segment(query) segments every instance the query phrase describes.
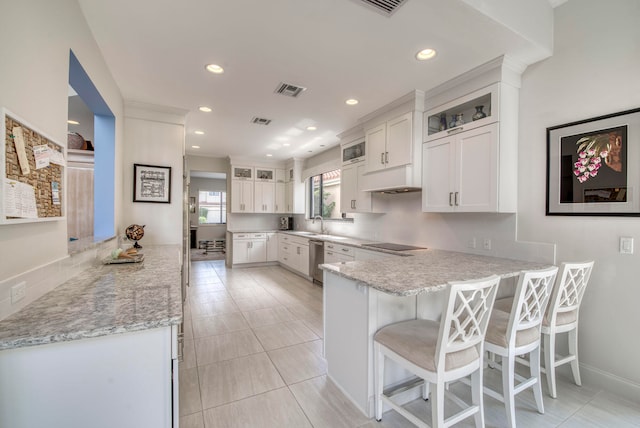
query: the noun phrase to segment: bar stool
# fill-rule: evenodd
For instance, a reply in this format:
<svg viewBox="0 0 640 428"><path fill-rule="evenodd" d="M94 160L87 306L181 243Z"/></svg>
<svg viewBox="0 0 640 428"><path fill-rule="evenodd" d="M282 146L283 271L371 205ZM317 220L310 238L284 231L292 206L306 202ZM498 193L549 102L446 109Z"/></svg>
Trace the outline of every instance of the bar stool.
<svg viewBox="0 0 640 428"><path fill-rule="evenodd" d="M494 275L485 279L450 283L449 289L440 322L422 319L410 320L389 325L380 329L374 336L374 353L375 363L374 383L376 397L375 402L376 420L382 421L383 403L388 405L420 428L430 426L392 400L393 394L385 395L384 390L384 377L385 359L390 359L402 367L410 371L423 380L422 394L424 399L428 399L430 383L436 386L431 394L432 420L432 427L444 427L452 425L474 414L476 427L484 427L483 399L482 388L483 343L495 297L500 277ZM471 405L449 393L456 403L467 408L445 420L444 415L445 383L471 375L472 401Z"/></svg>
<svg viewBox="0 0 640 428"><path fill-rule="evenodd" d="M551 293L558 268L553 267L542 270L521 272L511 308L509 312L498 310L493 311L489 324L485 340L485 350L492 354L501 356L502 382L503 388L502 395L497 392L485 387L484 392L488 395L504 403L509 427L515 427L515 395L532 386L537 407L538 413L544 413L540 375L540 331L543 318ZM526 379L515 372L516 356L529 354L530 366L530 378ZM520 383L515 385L517 379ZM493 361L489 365L495 365Z"/></svg>

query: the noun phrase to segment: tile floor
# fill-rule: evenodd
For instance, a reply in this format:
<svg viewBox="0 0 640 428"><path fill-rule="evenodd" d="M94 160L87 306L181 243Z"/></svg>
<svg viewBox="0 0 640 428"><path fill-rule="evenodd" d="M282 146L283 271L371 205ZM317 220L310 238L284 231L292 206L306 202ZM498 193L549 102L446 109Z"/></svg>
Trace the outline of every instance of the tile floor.
<svg viewBox="0 0 640 428"><path fill-rule="evenodd" d="M180 369L180 428L246 427L250 428L317 427L337 428L344 427L379 428L412 427L410 423L393 411L385 413L381 423L366 418L326 377L326 365L322 355L322 289L280 267L226 269L223 261L192 261L191 284L185 310L185 357ZM520 427L640 427L640 410L638 406L606 392L584 386L579 388L569 381L559 378L557 401L545 396L545 415L535 412L533 396L529 390L518 395L516 419ZM505 427L504 407L501 403L486 396L485 403L486 427ZM429 422L431 409L419 399L406 406ZM485 383L499 388L500 379L495 370L486 370ZM463 384L452 385L461 396L468 395ZM458 426L473 426L473 419L468 419Z"/></svg>

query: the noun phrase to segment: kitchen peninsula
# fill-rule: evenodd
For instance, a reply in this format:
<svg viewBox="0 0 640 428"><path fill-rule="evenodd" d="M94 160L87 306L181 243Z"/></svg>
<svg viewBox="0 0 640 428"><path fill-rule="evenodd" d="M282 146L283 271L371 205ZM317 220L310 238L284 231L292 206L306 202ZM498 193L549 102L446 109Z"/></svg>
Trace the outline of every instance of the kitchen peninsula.
<svg viewBox="0 0 640 428"><path fill-rule="evenodd" d="M171 427L173 418L177 418L177 330L182 321L181 262L179 246L144 246L144 262L104 265L99 263L57 287L20 311L0 322L0 426L15 427L54 426L77 427L137 427L142 426Z"/></svg>
<svg viewBox="0 0 640 428"><path fill-rule="evenodd" d="M520 271L547 268L548 264L429 249L413 251L411 257L328 264L322 265L324 272L324 342L328 376L356 405L367 417L374 417L373 364L373 335L382 326L405 320L418 318L437 319L441 313L448 282L481 278L496 274L505 282L517 278ZM412 376L406 371L390 366L385 372L385 385L400 384Z"/></svg>

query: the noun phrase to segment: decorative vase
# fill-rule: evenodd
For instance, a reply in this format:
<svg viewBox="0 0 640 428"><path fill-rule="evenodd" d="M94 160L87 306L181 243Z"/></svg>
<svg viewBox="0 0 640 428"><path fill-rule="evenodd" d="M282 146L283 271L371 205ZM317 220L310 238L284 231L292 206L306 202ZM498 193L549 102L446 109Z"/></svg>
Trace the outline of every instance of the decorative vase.
<svg viewBox="0 0 640 428"><path fill-rule="evenodd" d="M455 114L451 116L451 120L449 124L448 128L452 128L456 126L456 116Z"/></svg>
<svg viewBox="0 0 640 428"><path fill-rule="evenodd" d="M465 123L463 118L463 114L462 113L458 113L455 120L455 126L461 126Z"/></svg>
<svg viewBox="0 0 640 428"><path fill-rule="evenodd" d="M475 107L476 111L472 117L472 119L473 121L481 119L486 117L487 116L485 112L483 110L484 106L482 105Z"/></svg>
<svg viewBox="0 0 640 428"><path fill-rule="evenodd" d="M442 113L440 116L439 131L442 131L447 129L447 124L446 117L445 113Z"/></svg>

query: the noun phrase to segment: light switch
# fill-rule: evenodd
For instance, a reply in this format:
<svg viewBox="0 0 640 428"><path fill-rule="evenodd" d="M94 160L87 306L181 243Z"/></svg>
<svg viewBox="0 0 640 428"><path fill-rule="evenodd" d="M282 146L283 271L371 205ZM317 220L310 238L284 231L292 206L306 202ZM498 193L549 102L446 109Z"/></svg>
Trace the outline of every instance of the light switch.
<svg viewBox="0 0 640 428"><path fill-rule="evenodd" d="M633 238L631 237L620 237L619 250L620 254L633 254Z"/></svg>

